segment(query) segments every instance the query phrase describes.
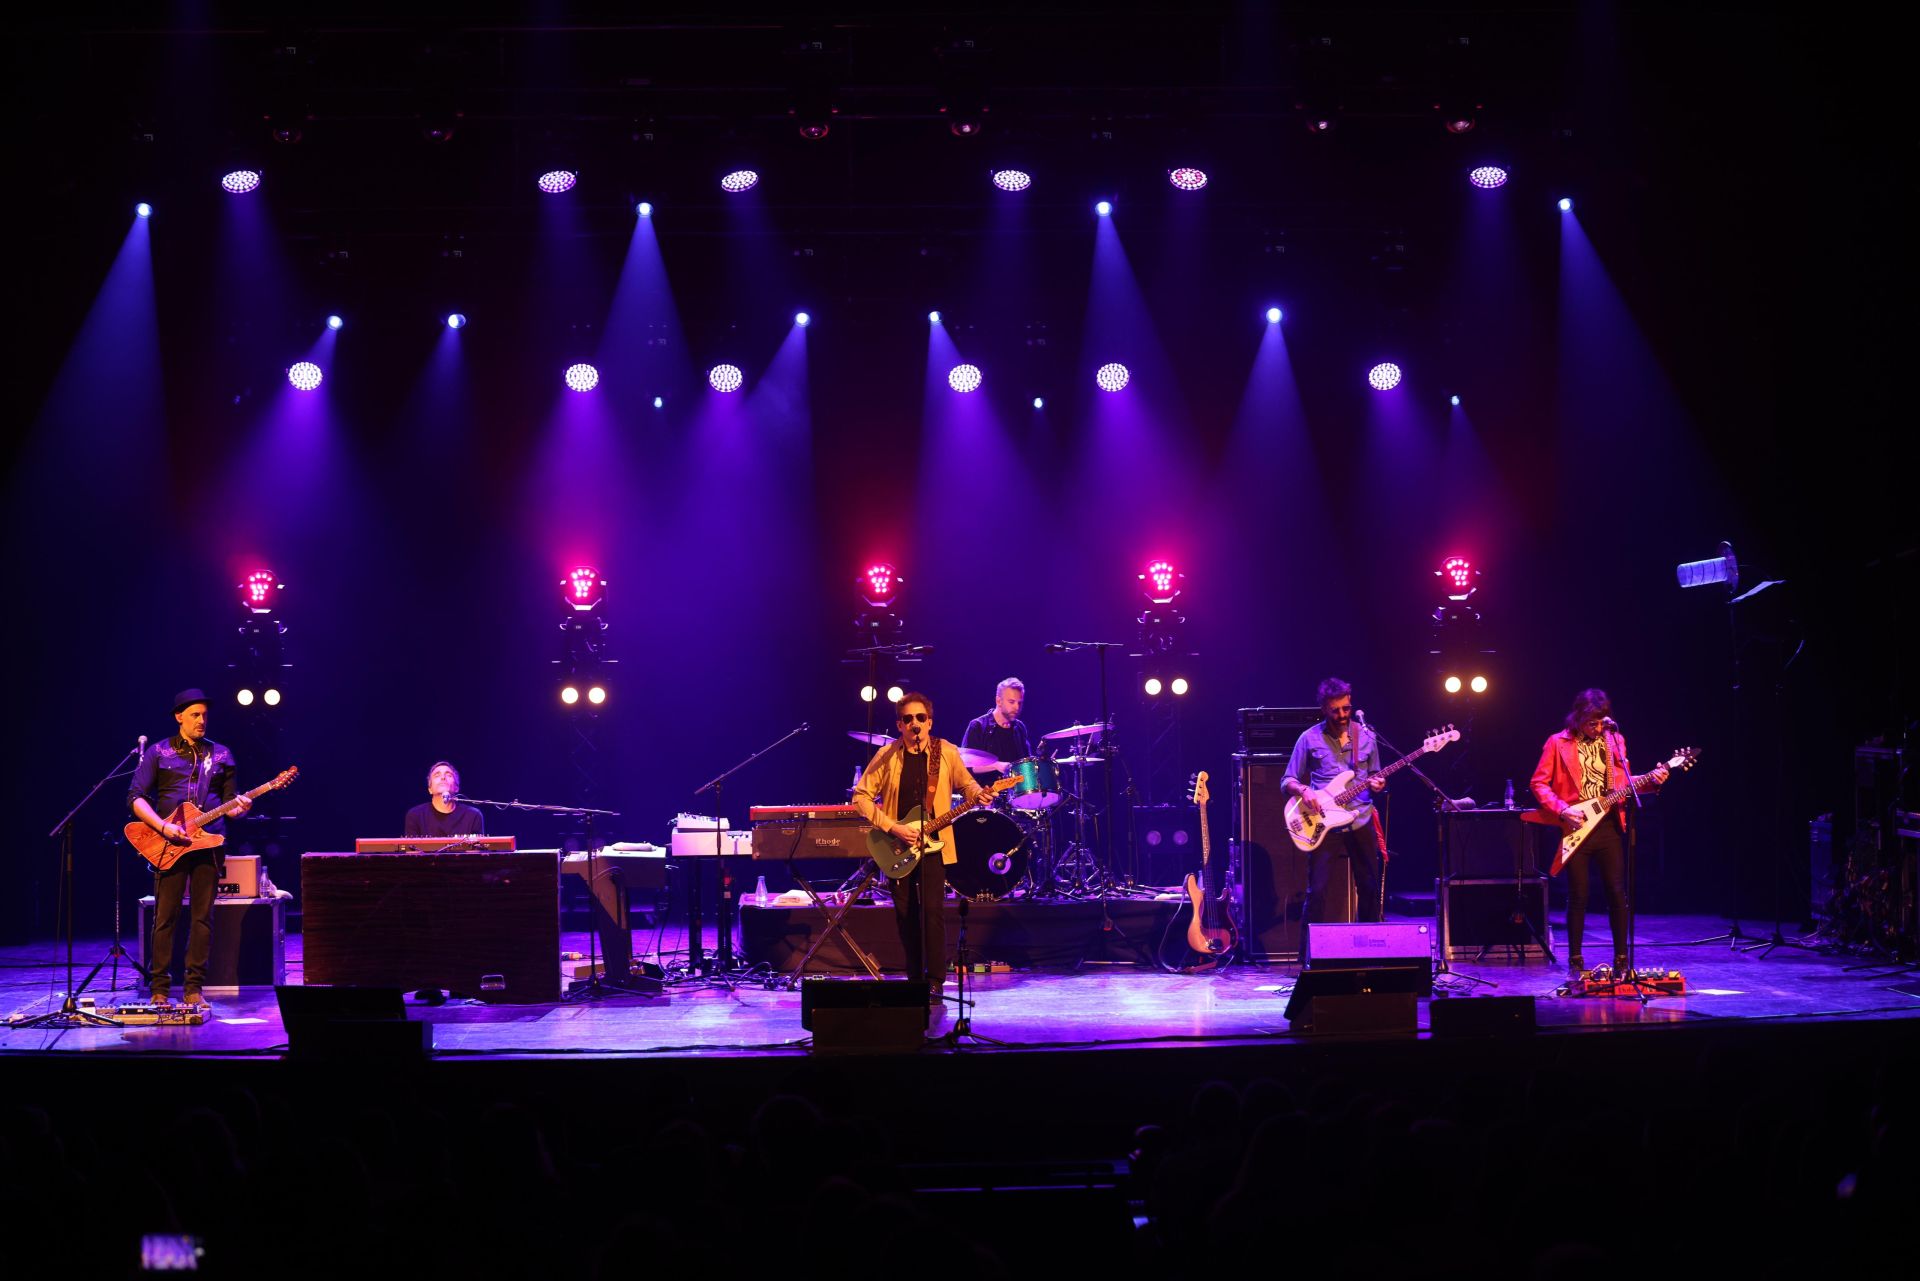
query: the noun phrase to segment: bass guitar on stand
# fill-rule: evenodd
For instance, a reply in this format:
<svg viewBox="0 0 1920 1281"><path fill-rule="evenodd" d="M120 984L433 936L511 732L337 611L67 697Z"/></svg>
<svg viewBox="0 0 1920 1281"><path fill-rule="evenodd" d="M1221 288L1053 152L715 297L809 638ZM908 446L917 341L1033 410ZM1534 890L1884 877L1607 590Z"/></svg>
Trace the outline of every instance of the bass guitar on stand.
<svg viewBox="0 0 1920 1281"><path fill-rule="evenodd" d="M1431 732L1419 748L1373 774L1358 780L1353 770L1342 771L1322 789L1312 789L1287 801L1285 809L1285 822L1290 836L1297 848L1304 852L1315 850L1323 843L1329 831L1352 824L1355 816L1349 807L1366 792L1372 779L1385 779L1421 757L1441 750L1463 736L1450 724L1442 729ZM1302 804L1308 795L1318 801L1319 813L1310 813Z"/></svg>
<svg viewBox="0 0 1920 1281"><path fill-rule="evenodd" d="M1185 973L1204 973L1226 964L1237 944L1224 884L1224 866L1211 862L1210 849L1208 773L1203 771L1196 773L1190 783L1188 799L1198 807L1201 854L1200 872L1186 875L1184 886L1190 912L1183 932L1178 929L1180 914L1176 913L1163 940L1160 961L1164 969ZM1184 939L1182 944L1172 944L1175 938Z"/></svg>

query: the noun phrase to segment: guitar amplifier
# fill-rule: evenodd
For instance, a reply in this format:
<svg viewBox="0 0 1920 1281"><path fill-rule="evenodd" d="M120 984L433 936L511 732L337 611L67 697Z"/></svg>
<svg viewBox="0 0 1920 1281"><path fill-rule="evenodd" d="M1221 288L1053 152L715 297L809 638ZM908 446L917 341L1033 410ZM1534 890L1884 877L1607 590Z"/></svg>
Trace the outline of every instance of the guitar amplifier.
<svg viewBox="0 0 1920 1281"><path fill-rule="evenodd" d="M222 898L234 898L251 899L259 896L259 856L230 854L223 859L224 870L217 887L217 897Z"/></svg>
<svg viewBox="0 0 1920 1281"><path fill-rule="evenodd" d="M1494 879L1442 879L1438 885L1443 946L1448 961L1513 960L1523 963L1546 963L1553 946L1552 927L1548 915L1548 879L1540 875L1527 875L1517 882L1512 876Z"/></svg>
<svg viewBox="0 0 1920 1281"><path fill-rule="evenodd" d="M1444 874L1454 878L1483 879L1535 875L1549 863L1560 831L1528 820L1531 809L1492 808L1444 813L1444 851L1447 861Z"/></svg>
<svg viewBox="0 0 1920 1281"><path fill-rule="evenodd" d="M1324 718L1318 707L1249 707L1238 709L1241 751L1250 755L1277 755L1283 758L1290 756L1296 741L1301 733Z"/></svg>

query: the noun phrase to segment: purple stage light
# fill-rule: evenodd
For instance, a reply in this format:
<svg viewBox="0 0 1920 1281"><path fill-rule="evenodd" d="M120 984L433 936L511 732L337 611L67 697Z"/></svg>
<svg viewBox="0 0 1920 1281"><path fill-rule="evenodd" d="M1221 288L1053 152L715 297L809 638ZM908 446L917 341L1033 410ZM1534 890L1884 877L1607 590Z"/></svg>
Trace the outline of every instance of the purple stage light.
<svg viewBox="0 0 1920 1281"><path fill-rule="evenodd" d="M1372 367L1368 374L1368 382L1373 389L1381 391L1391 390L1399 385L1402 377L1402 371L1398 365L1390 362L1382 362Z"/></svg>
<svg viewBox="0 0 1920 1281"><path fill-rule="evenodd" d="M1279 323L1283 318L1283 313L1281 309L1277 307L1271 307L1266 310L1265 316L1268 323L1275 324Z"/></svg>
<svg viewBox="0 0 1920 1281"><path fill-rule="evenodd" d="M760 180L759 174L751 169L740 169L728 173L721 178L720 183L722 190L730 194L738 194L752 189Z"/></svg>
<svg viewBox="0 0 1920 1281"><path fill-rule="evenodd" d="M262 175L258 170L238 169L224 175L221 180L222 187L230 194L245 194L253 191L261 185Z"/></svg>
<svg viewBox="0 0 1920 1281"><path fill-rule="evenodd" d="M810 314L804 311L796 313L794 317L794 324L800 327L806 327L810 325L811 319Z"/></svg>
<svg viewBox="0 0 1920 1281"><path fill-rule="evenodd" d="M598 384L600 376L596 368L590 364L582 362L571 365L565 370L564 377L565 384L570 390L583 393L593 390Z"/></svg>
<svg viewBox="0 0 1920 1281"><path fill-rule="evenodd" d="M1037 396L1032 399L1032 407L1036 410L1040 410L1044 409L1044 398Z"/></svg>
<svg viewBox="0 0 1920 1281"><path fill-rule="evenodd" d="M964 363L955 366L950 370L947 381L952 390L963 394L973 392L980 387L983 379L982 371L976 366Z"/></svg>
<svg viewBox="0 0 1920 1281"><path fill-rule="evenodd" d="M653 212L653 207L651 203L646 201L641 201L636 206L636 212L639 217L644 218L650 218Z"/></svg>
<svg viewBox="0 0 1920 1281"><path fill-rule="evenodd" d="M1571 211L1573 207L1573 201L1569 198L1561 198L1557 203L1560 211L1565 212Z"/></svg>
<svg viewBox="0 0 1920 1281"><path fill-rule="evenodd" d="M1457 408L1461 403L1461 399L1459 395L1455 394L1450 396L1450 405Z"/></svg>
<svg viewBox="0 0 1920 1281"><path fill-rule="evenodd" d="M652 404L655 409L659 410L664 408L664 397L656 395L652 400Z"/></svg>
<svg viewBox="0 0 1920 1281"><path fill-rule="evenodd" d="M152 207L149 203L145 202L136 203L135 211L137 216L141 218L149 218L153 212Z"/></svg>
<svg viewBox="0 0 1920 1281"><path fill-rule="evenodd" d="M316 389L323 380L323 372L318 365L307 361L294 363L288 370L287 375L289 383L294 389L304 392Z"/></svg>
<svg viewBox="0 0 1920 1281"><path fill-rule="evenodd" d="M577 173L571 170L557 169L541 174L537 181L539 189L545 194L560 194L570 190L577 184Z"/></svg>
<svg viewBox="0 0 1920 1281"><path fill-rule="evenodd" d="M1508 181L1509 173L1499 166L1478 166L1469 172L1469 180L1475 186L1482 189L1491 190L1502 186Z"/></svg>
<svg viewBox="0 0 1920 1281"><path fill-rule="evenodd" d="M721 363L714 366L709 370L708 383L714 391L724 394L730 394L740 389L744 382L743 372L737 367L730 364Z"/></svg>
<svg viewBox="0 0 1920 1281"><path fill-rule="evenodd" d="M940 324L942 320L942 314L937 310L928 312L928 319L931 324Z"/></svg>
<svg viewBox="0 0 1920 1281"><path fill-rule="evenodd" d="M1016 169L999 169L992 172L992 180L995 186L1006 192L1018 192L1026 190L1032 183L1031 175L1024 171Z"/></svg>
<svg viewBox="0 0 1920 1281"><path fill-rule="evenodd" d="M455 330L465 327L468 322L464 313L449 313L445 319L446 326Z"/></svg>
<svg viewBox="0 0 1920 1281"><path fill-rule="evenodd" d="M1097 215L1104 218L1110 216L1113 207L1110 201L1104 200L1097 202L1094 208Z"/></svg>
<svg viewBox="0 0 1920 1281"><path fill-rule="evenodd" d="M1208 175L1201 169L1190 167L1173 168L1169 173L1169 182L1175 188L1184 191L1199 191L1208 185Z"/></svg>
<svg viewBox="0 0 1920 1281"><path fill-rule="evenodd" d="M1117 362L1111 362L1100 367L1096 373L1096 384L1101 390L1112 393L1120 391L1126 387L1130 380L1130 373L1125 365Z"/></svg>
<svg viewBox="0 0 1920 1281"><path fill-rule="evenodd" d="M330 330L336 331L340 329L344 326L344 318L337 314L329 314L326 318L326 327Z"/></svg>

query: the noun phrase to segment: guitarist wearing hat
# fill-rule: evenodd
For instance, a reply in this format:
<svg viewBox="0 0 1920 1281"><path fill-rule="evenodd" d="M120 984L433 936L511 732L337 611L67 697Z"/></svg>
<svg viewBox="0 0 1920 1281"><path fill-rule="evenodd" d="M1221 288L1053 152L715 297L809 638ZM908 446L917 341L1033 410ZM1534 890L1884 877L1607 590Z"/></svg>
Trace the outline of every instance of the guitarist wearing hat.
<svg viewBox="0 0 1920 1281"><path fill-rule="evenodd" d="M180 732L144 751L132 777L127 800L135 817L171 842L186 844L192 835L183 825L163 819L186 800L208 810L232 801L238 814L251 807L251 800L238 792L236 761L230 749L207 738L207 698L202 690L193 687L176 694L172 711ZM190 930L187 950L184 1001L190 1005L206 1005L202 992L210 953L212 912L222 863L218 848L195 849L155 875L155 916L146 956L150 970L152 1003L170 1003L173 938L184 895L189 899ZM222 823L214 822L207 829L219 832Z"/></svg>

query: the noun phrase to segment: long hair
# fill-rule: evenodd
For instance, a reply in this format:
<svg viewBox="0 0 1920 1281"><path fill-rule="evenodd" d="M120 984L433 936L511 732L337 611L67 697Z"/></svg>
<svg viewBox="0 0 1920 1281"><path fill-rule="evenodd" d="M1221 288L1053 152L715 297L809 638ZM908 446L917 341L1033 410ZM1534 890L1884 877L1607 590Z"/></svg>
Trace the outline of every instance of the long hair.
<svg viewBox="0 0 1920 1281"><path fill-rule="evenodd" d="M1597 688L1588 688L1577 693L1566 718L1564 727L1568 733L1577 733L1581 725L1595 716L1608 717L1611 711L1610 699L1604 690Z"/></svg>

